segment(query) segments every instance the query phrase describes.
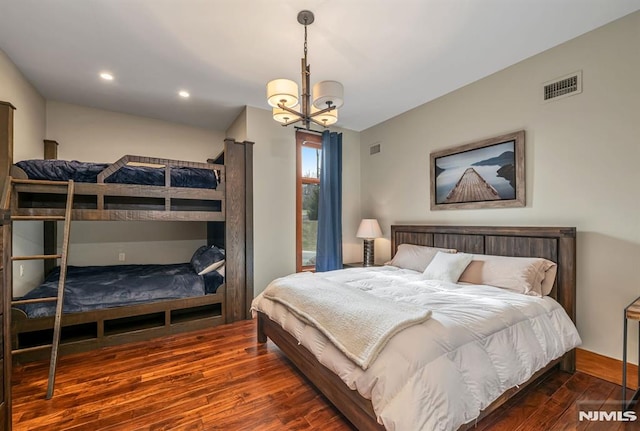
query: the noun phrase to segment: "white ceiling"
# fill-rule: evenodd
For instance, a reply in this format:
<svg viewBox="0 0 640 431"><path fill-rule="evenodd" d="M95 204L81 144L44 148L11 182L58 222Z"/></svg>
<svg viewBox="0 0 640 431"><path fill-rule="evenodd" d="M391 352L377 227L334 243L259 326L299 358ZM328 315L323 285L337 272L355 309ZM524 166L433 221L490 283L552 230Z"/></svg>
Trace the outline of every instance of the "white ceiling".
<svg viewBox="0 0 640 431"><path fill-rule="evenodd" d="M295 19L301 9L313 10L317 19L309 28L309 59L312 83L322 80L338 80L345 85L345 100L337 126L360 131L634 11L640 10L640 0L135 0L0 0L0 47L45 98L225 131L245 105L268 109L265 99L265 82L283 76L299 82L304 28ZM97 76L103 69L113 72L116 80L107 84ZM179 99L177 91L184 88L191 92L191 99Z"/></svg>

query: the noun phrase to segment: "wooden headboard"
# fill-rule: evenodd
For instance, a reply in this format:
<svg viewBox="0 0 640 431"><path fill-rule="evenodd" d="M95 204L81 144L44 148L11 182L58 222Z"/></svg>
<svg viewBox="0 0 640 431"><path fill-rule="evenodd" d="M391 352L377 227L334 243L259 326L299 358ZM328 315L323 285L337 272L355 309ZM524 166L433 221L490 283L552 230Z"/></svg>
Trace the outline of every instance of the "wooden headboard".
<svg viewBox="0 0 640 431"><path fill-rule="evenodd" d="M408 225L391 225L391 256L395 255L398 246L402 244L411 244L444 248L451 248L465 253L523 257L538 257L545 258L557 263L558 269L555 285L550 295L560 303L575 324L576 318L575 308L576 302L576 227L504 227L460 226ZM565 354L562 368L570 372L574 367L574 351Z"/></svg>

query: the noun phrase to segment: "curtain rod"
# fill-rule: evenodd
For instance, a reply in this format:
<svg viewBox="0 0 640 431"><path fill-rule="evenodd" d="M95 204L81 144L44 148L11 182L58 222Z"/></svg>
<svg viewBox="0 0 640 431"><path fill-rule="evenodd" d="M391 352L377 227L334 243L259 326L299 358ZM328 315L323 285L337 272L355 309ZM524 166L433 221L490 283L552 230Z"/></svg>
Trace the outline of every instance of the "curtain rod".
<svg viewBox="0 0 640 431"><path fill-rule="evenodd" d="M307 129L302 127L296 126L293 127L298 131L314 133L322 135L323 131L319 131L311 129Z"/></svg>

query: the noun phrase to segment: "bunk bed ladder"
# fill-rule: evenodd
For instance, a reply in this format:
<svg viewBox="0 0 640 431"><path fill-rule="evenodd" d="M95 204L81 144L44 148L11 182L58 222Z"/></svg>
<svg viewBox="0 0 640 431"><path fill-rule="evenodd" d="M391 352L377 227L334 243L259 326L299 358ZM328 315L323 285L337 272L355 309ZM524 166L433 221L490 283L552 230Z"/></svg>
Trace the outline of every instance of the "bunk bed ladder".
<svg viewBox="0 0 640 431"><path fill-rule="evenodd" d="M18 256L12 256L12 261L46 259L60 259L60 271L57 294L55 297L41 298L12 301L12 305L47 302L56 302L56 308L53 332L53 339L51 344L15 349L11 354L17 354L51 348L50 363L46 399L51 399L54 391L56 369L61 335L61 328L68 255L71 216L73 204L74 190L74 182L70 180L66 182L19 179L11 178L11 187L15 184L29 184L55 186L65 187L67 196L64 216L52 215L11 215L12 221L64 221L63 241L61 254Z"/></svg>

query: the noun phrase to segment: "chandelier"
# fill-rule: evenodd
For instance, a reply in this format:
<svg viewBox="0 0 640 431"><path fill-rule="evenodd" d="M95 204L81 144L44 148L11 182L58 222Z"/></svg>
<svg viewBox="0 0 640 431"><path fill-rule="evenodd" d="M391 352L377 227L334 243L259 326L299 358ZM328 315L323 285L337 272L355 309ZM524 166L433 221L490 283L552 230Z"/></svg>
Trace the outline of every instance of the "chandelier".
<svg viewBox="0 0 640 431"><path fill-rule="evenodd" d="M310 93L310 66L307 62L307 26L314 22L314 16L311 11L303 10L297 15L297 21L304 26L304 56L301 60L302 93L298 99L298 84L290 79L276 79L267 83L267 101L273 108L273 118L283 126L287 126L301 121L305 128L309 129L312 122L321 126L326 127L337 122L338 118L338 108L343 105L343 85L336 81L322 81L315 84L312 91L313 99ZM300 104L299 110L294 109Z"/></svg>

